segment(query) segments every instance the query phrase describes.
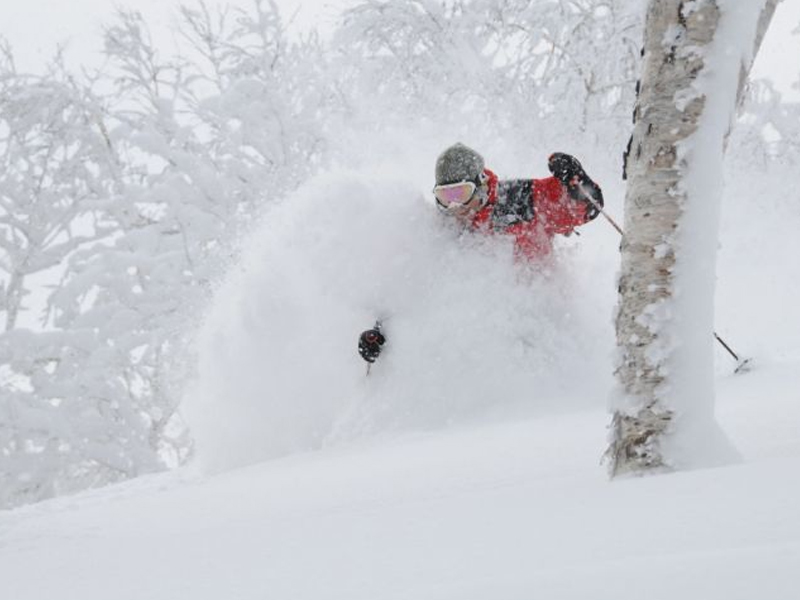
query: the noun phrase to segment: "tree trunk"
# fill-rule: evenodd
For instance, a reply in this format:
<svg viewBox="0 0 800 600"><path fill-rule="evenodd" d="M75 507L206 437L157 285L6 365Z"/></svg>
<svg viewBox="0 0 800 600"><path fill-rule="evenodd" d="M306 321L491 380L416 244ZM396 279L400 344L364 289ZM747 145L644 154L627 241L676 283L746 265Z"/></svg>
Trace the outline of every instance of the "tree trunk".
<svg viewBox="0 0 800 600"><path fill-rule="evenodd" d="M727 449L713 419L713 297L723 149L745 78L778 0L736 4L738 0L651 0L647 11L639 96L634 112L634 130L626 166L629 181L625 201L625 221L616 326L619 357L616 372L619 388L614 400L609 455L611 474L638 473L720 462Z"/></svg>
<svg viewBox="0 0 800 600"><path fill-rule="evenodd" d="M745 97L744 90L752 65L757 55L774 14L778 4L782 0L766 0L763 8L760 13L757 24L755 38L752 49L751 54L744 57L741 63L737 88L737 107L740 107Z"/></svg>
<svg viewBox="0 0 800 600"><path fill-rule="evenodd" d="M15 269L12 273L6 288L5 306L6 316L4 329L5 333L14 330L16 326L23 298L25 294L24 282L25 277L20 271Z"/></svg>

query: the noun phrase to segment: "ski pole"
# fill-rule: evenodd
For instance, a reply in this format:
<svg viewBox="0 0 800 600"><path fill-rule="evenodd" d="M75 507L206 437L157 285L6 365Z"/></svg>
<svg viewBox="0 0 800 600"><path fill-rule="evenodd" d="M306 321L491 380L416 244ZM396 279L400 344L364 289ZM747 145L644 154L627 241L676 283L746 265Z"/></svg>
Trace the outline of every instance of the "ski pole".
<svg viewBox="0 0 800 600"><path fill-rule="evenodd" d="M616 229L620 236L624 236L624 233L622 229L616 222L593 197L593 196L586 191L582 184L578 183L578 187L581 193L604 218Z"/></svg>
<svg viewBox="0 0 800 600"><path fill-rule="evenodd" d="M591 194L586 191L582 184L578 182L578 188L584 198L588 200L595 209L599 211L617 231L620 235L624 237L624 233L622 229L608 213L604 209ZM734 373L742 372L751 359L746 359L742 360L722 338L714 330L713 334L715 338L734 359L738 363Z"/></svg>
<svg viewBox="0 0 800 600"><path fill-rule="evenodd" d="M734 372L738 373L746 370L748 364L752 360L749 358L742 360L724 340L714 331L714 335L716 339L731 356L736 360L738 364Z"/></svg>

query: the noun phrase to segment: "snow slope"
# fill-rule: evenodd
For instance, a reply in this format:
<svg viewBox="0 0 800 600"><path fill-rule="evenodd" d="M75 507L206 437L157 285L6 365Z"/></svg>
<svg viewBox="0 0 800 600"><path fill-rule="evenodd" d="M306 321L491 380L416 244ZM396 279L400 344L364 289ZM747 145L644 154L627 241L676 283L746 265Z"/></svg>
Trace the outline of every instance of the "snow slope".
<svg viewBox="0 0 800 600"><path fill-rule="evenodd" d="M266 214L204 320L200 342L200 377L187 394L186 411L198 443L198 463L190 468L0 513L0 600L313 600L437 599L794 600L800 597L800 479L800 342L797 185L794 168L728 163L726 200L723 206L716 328L742 355L755 357L755 371L734 377L730 359L717 348L717 420L743 458L736 466L609 482L600 463L609 419L604 407L611 385L617 235L602 219L584 229L580 237L561 241L554 263L533 271L513 263L507 242L466 237L439 220L427 194L436 153L453 140L381 133L353 140L354 171L332 170ZM548 148L500 149L522 141L499 140L482 148L500 176L542 176ZM579 157L605 190L609 212L620 218L623 189L616 152ZM391 343L368 379L355 352L356 334L383 316ZM392 164L375 163L378 156L391 156Z"/></svg>
<svg viewBox="0 0 800 600"><path fill-rule="evenodd" d="M0 596L3 600L344 599L603 599L794 600L800 595L800 479L800 351L798 347L797 282L789 276L798 247L792 197L752 195L753 179L733 172L723 216L718 318L721 330L742 354L756 356L754 372L732 376L730 358L718 354L717 413L720 424L743 457L740 465L609 483L600 464L608 419L604 405L610 380L615 239L611 227L595 223L577 240L566 240L549 274L520 273L500 240L483 244L438 226L419 191L356 172L327 174L267 217L240 267L220 289L220 300L205 322L204 368L199 400L198 442L204 465L0 514ZM355 352L353 332L368 324L391 297L393 346L368 379ZM603 172L611 213L619 214L619 184ZM426 347L451 343L454 352L432 365ZM757 185L769 192L775 173L757 173ZM514 336L526 331L544 346L527 345ZM398 279L383 270L386 261L405 274ZM353 252L352 240L364 241L365 252ZM482 287L486 277L503 302ZM341 213L325 207L332 197ZM228 413L214 399L226 398ZM444 393L452 383L459 394ZM302 230L302 244L291 241Z"/></svg>
<svg viewBox="0 0 800 600"><path fill-rule="evenodd" d="M431 599L539 598L578 599L796 599L800 590L800 513L797 508L800 443L797 432L800 405L789 391L800 387L796 363L775 363L744 376L726 377L719 382L721 423L745 457L743 465L610 483L598 466L607 416L599 410L398 436L309 454L299 454L207 478L187 471L145 478L73 498L65 498L0 514L0 572L3 598L18 600L258 599L289 598L296 600L400 598Z"/></svg>

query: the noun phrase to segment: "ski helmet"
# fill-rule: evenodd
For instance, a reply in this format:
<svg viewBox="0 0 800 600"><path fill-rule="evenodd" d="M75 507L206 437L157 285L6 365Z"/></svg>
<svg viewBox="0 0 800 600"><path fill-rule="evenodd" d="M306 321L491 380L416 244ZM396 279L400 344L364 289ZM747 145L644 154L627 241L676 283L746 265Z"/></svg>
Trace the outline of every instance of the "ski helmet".
<svg viewBox="0 0 800 600"><path fill-rule="evenodd" d="M461 143L456 143L444 151L437 159L435 173L436 185L444 185L456 183L463 181L476 181L485 168L484 159L479 153Z"/></svg>

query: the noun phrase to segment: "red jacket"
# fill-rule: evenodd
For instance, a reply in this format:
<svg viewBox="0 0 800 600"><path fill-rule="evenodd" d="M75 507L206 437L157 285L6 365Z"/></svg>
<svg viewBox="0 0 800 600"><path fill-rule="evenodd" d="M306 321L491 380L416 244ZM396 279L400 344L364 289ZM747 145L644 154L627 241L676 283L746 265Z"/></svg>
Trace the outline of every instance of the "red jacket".
<svg viewBox="0 0 800 600"><path fill-rule="evenodd" d="M587 222L596 216L585 201L577 201L572 198L559 180L554 177L524 180L501 180L491 171L486 168L484 172L488 177L488 203L472 218L472 227L477 230L491 231L514 236L516 256L532 259L548 256L552 250L552 241L555 234L570 235L574 228Z"/></svg>

